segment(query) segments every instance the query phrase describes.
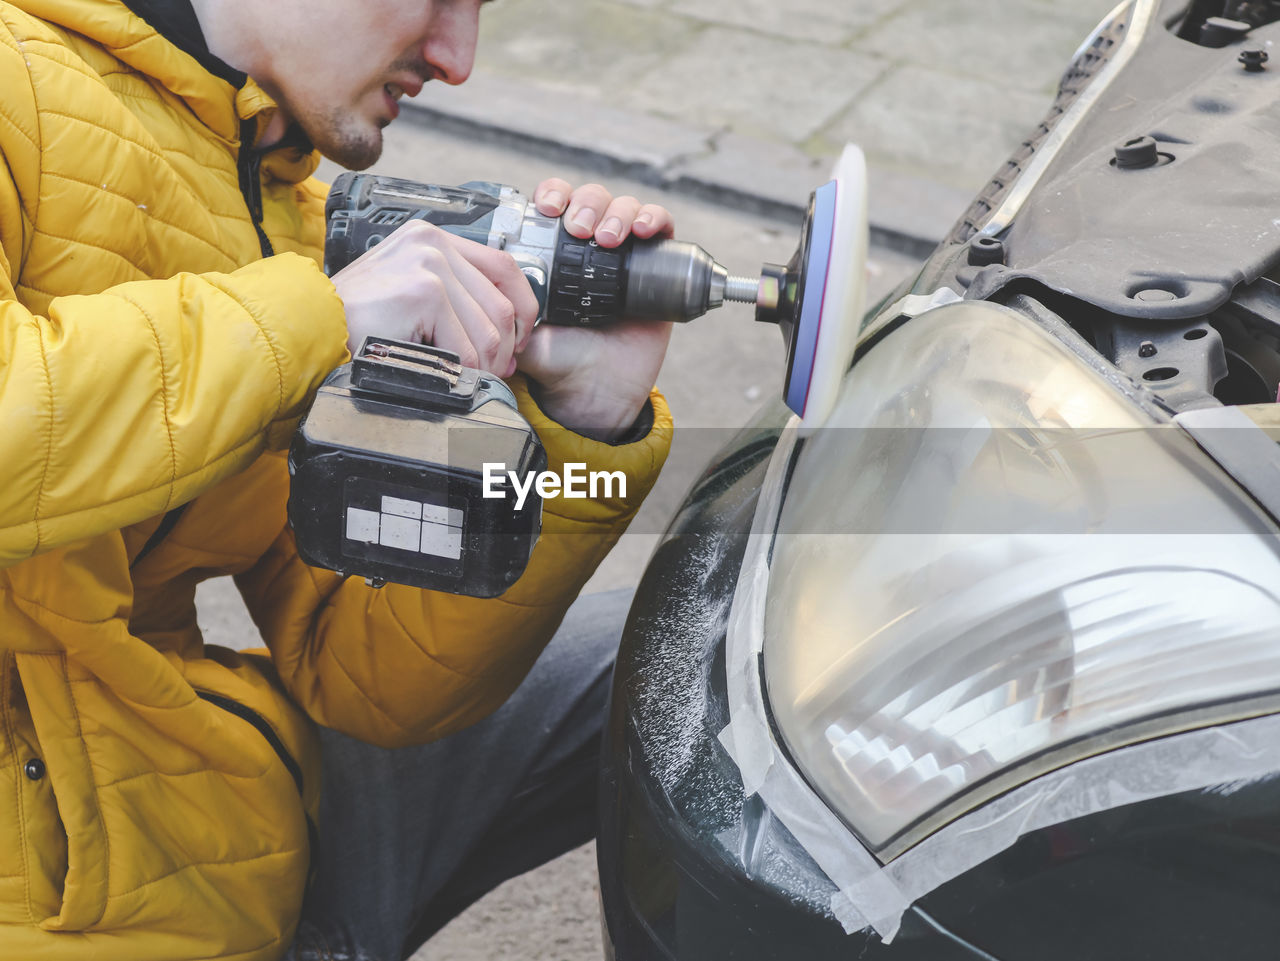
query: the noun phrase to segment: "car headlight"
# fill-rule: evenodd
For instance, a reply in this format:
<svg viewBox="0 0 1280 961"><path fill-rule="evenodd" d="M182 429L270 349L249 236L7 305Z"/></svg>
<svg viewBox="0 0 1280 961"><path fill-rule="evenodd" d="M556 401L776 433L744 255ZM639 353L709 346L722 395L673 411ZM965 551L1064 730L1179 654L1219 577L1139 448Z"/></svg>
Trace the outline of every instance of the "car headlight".
<svg viewBox="0 0 1280 961"><path fill-rule="evenodd" d="M1017 783L1117 744L1243 715L1245 698L1280 689L1280 566L1271 521L1176 427L1157 424L1050 335L1008 308L967 302L926 313L886 337L851 371L830 424L809 438L797 456L775 542L765 616L764 672L770 706L789 753L812 787L873 849L901 849L939 823Z"/></svg>

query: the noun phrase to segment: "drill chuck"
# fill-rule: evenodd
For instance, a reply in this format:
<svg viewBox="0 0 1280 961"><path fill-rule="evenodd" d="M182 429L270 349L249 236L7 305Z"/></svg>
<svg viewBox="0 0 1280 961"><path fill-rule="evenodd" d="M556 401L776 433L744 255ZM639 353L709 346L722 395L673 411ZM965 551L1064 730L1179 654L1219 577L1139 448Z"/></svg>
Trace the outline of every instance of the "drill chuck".
<svg viewBox="0 0 1280 961"><path fill-rule="evenodd" d="M653 319L680 322L691 320L723 304L728 276L726 270L698 245L674 240L664 240L647 244L635 244L631 251L626 299L629 314Z"/></svg>
<svg viewBox="0 0 1280 961"><path fill-rule="evenodd" d="M758 298L759 280L732 276L699 245L673 240L634 245L631 252L626 299L628 313L642 317L679 322L689 321L728 301L755 304Z"/></svg>

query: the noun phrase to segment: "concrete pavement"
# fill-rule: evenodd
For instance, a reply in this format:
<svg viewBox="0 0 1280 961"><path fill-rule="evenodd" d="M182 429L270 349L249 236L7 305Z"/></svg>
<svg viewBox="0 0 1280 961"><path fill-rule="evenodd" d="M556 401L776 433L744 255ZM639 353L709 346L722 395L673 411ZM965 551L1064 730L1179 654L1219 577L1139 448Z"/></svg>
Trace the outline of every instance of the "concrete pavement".
<svg viewBox="0 0 1280 961"><path fill-rule="evenodd" d="M871 161L873 240L919 255L944 235L971 198L1045 112L1068 59L1116 0L786 0L578 0L551 4L537 0L505 0L483 7L479 53L473 77L459 89L431 83L409 108L447 131L489 138L725 203L742 210L794 218L827 173L846 140L860 143Z"/></svg>

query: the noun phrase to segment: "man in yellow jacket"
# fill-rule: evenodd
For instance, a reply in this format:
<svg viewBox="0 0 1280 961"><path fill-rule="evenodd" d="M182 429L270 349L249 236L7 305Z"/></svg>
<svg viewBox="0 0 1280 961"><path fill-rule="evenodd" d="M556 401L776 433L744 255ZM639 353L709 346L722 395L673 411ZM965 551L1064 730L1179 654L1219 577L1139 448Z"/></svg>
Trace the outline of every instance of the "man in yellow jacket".
<svg viewBox="0 0 1280 961"><path fill-rule="evenodd" d="M593 759L611 651L579 624L543 650L582 585L634 513L666 456L671 419L652 386L667 343L665 329L624 324L610 333L532 329L533 299L508 257L421 226L395 236L331 281L319 270L324 188L311 179L318 150L354 168L372 163L401 98L432 78L459 84L471 68L479 0L0 0L0 767L0 958L22 961L166 961L332 957L396 961L485 888L583 838L589 830ZM550 501L528 573L501 598L487 602L391 586L378 590L301 563L285 519L288 478L282 451L319 382L366 332L435 342L511 379L524 413L541 434L554 470L568 460L628 474L628 498ZM536 194L540 207L605 245L671 229L666 210L549 180ZM203 646L193 596L200 580L232 574L270 652L260 656Z"/></svg>

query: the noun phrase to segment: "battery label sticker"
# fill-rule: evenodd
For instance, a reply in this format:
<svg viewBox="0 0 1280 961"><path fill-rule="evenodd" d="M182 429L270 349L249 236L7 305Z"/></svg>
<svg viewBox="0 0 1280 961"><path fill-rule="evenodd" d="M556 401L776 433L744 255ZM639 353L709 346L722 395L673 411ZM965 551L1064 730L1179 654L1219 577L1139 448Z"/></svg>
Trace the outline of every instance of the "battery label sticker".
<svg viewBox="0 0 1280 961"><path fill-rule="evenodd" d="M421 519L424 505L414 501L387 496L382 496L382 513L406 518Z"/></svg>
<svg viewBox="0 0 1280 961"><path fill-rule="evenodd" d="M380 513L351 507L347 510L347 522L346 537L350 540L368 543L378 543L379 535Z"/></svg>
<svg viewBox="0 0 1280 961"><path fill-rule="evenodd" d="M421 503L401 498L382 496L380 511L348 506L346 518L346 536L349 540L455 560L461 559L463 511L429 503Z"/></svg>

